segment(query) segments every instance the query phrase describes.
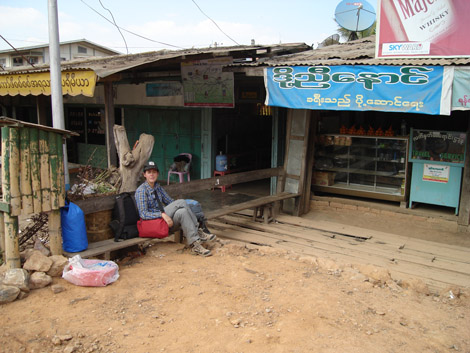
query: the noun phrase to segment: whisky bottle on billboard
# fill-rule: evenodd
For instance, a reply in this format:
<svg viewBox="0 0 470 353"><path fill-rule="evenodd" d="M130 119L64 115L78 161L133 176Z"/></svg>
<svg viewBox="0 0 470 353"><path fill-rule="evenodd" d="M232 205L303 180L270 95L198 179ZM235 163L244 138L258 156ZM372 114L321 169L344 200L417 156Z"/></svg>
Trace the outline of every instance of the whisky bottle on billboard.
<svg viewBox="0 0 470 353"><path fill-rule="evenodd" d="M393 0L394 6L406 34L408 41L423 42L433 42L440 36L450 34L453 30L452 26L455 21L455 14L454 7L451 0Z"/></svg>

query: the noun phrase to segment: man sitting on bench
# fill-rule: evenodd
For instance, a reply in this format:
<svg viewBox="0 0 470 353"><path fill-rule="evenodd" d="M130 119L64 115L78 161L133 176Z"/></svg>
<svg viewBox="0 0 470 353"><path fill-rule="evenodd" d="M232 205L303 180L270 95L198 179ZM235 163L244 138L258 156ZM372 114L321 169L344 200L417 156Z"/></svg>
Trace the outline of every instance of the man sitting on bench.
<svg viewBox="0 0 470 353"><path fill-rule="evenodd" d="M170 230L174 230L173 226L179 227L183 230L183 234L191 251L192 254L204 256L210 256L212 252L202 246L202 242L213 241L217 237L213 234L207 234L198 228L198 222L196 217L189 207L185 200L173 200L157 182L159 171L157 166L154 162L150 161L144 166L143 175L146 180L143 184L138 187L135 193L136 202L140 217L144 220L159 218L163 218L168 225Z"/></svg>

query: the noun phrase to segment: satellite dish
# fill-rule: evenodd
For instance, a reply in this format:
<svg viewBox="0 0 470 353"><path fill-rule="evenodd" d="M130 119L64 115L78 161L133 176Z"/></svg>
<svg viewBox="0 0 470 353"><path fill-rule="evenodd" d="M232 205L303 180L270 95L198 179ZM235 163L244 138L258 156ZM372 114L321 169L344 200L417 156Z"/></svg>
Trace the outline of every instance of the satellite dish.
<svg viewBox="0 0 470 353"><path fill-rule="evenodd" d="M367 29L372 26L376 19L376 14L374 8L366 1L360 1L342 0L337 6L335 12L335 19L340 26L350 31L354 32L358 32L363 31Z"/></svg>

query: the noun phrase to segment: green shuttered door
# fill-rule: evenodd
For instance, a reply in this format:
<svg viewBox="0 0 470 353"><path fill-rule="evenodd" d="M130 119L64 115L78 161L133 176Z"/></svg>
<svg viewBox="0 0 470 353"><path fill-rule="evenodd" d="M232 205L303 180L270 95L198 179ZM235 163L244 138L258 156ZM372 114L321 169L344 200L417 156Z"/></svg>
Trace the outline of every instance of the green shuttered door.
<svg viewBox="0 0 470 353"><path fill-rule="evenodd" d="M146 133L154 136L155 142L151 157L159 166L160 174L159 180L166 180L169 167L173 162L173 158L181 153L191 153L193 157L191 173L191 179L200 179L201 151L201 114L200 110L185 109L169 109L167 110L159 109L126 108L124 115L125 126L128 135L129 143L132 148L141 133ZM172 176L171 181L177 181L177 176Z"/></svg>

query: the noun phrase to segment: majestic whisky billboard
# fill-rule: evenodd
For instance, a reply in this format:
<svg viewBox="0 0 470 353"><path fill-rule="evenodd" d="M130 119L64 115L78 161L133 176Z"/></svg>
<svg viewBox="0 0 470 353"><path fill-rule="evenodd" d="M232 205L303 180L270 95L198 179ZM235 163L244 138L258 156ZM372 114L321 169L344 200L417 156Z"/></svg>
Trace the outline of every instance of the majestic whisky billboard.
<svg viewBox="0 0 470 353"><path fill-rule="evenodd" d="M470 28L470 22L467 17L470 12L470 0L378 0L376 57L386 58L409 57L461 57L470 55L470 42L468 35Z"/></svg>

